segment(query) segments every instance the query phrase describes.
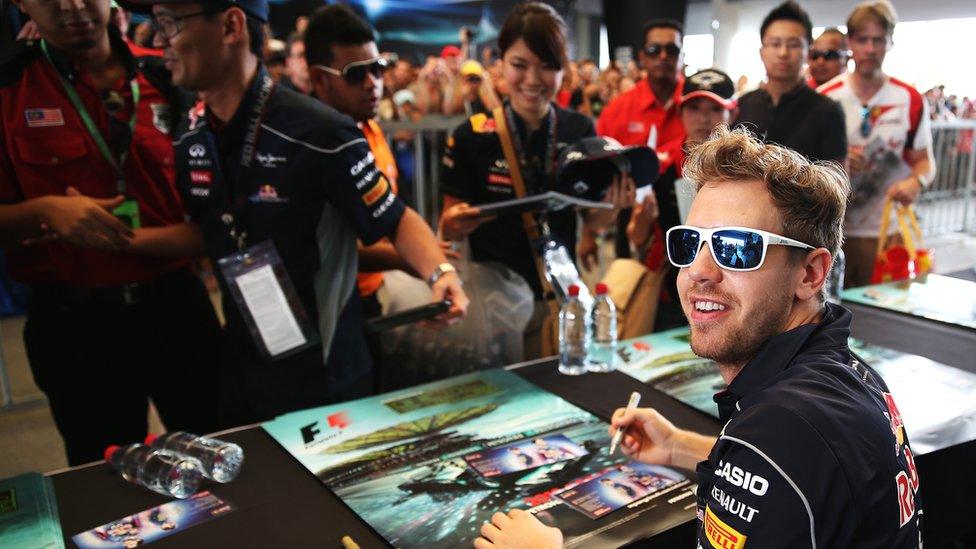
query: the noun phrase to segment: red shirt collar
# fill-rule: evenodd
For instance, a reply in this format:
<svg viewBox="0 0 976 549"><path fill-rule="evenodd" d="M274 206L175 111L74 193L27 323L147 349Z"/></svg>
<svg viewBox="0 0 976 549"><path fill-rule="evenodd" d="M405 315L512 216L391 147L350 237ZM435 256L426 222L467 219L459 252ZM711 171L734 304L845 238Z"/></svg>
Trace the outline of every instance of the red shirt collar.
<svg viewBox="0 0 976 549"><path fill-rule="evenodd" d="M656 103L657 99L651 87L649 79L645 78L638 84L640 91L639 99L641 108L645 110L656 108ZM672 109L680 102L681 94L685 80L683 75L679 75L674 91L666 107L666 111Z"/></svg>

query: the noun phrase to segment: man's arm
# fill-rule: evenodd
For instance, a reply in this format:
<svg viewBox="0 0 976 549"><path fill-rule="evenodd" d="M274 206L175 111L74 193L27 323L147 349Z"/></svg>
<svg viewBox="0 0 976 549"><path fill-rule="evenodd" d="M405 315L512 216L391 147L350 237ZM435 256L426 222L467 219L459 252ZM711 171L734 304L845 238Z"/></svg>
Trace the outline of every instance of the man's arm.
<svg viewBox="0 0 976 549"><path fill-rule="evenodd" d="M390 240L383 239L369 246L359 243L358 251L360 272L377 272L391 270L403 270L417 277L421 277L420 273L413 271L412 267L403 260ZM451 248L451 243L439 241L440 248L449 259L460 259L460 255Z"/></svg>
<svg viewBox="0 0 976 549"><path fill-rule="evenodd" d="M190 222L183 223L161 227L150 227L135 229L134 236L130 242L128 252L170 258L199 257L205 255L205 249L202 231L196 223Z"/></svg>
<svg viewBox="0 0 976 549"><path fill-rule="evenodd" d="M888 190L886 197L906 205L916 202L922 188L932 181L936 173L936 165L933 152L932 139L927 102L918 96L918 110L910 109L915 118L912 122L912 129L909 133L909 140L906 144L905 160L911 168L912 173L906 178L893 184Z"/></svg>
<svg viewBox="0 0 976 549"><path fill-rule="evenodd" d="M420 274L422 279L428 280L439 265L447 262L447 258L443 252L434 234L424 220L412 208L406 208L400 219L393 241L393 245L400 256L415 272ZM449 272L442 275L431 287L432 301L451 300L451 310L435 318L441 326L446 326L452 320L465 316L469 301L461 286L461 282L456 272Z"/></svg>
<svg viewBox="0 0 976 549"><path fill-rule="evenodd" d="M908 163L911 167L912 173L906 178L893 184L888 190L887 197L897 202L907 205L914 203L918 198L924 186L922 181L930 182L935 174L935 164L931 147L925 149L908 151L905 156Z"/></svg>

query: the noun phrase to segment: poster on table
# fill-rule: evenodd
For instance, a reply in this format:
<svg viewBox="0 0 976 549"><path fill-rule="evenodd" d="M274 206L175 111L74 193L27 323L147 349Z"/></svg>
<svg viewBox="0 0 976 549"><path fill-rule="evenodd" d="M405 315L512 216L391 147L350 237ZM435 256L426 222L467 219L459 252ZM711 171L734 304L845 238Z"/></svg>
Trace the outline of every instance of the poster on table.
<svg viewBox="0 0 976 549"><path fill-rule="evenodd" d="M894 311L961 326L976 329L976 282L940 275L931 274L913 281L901 281L843 290L842 300Z"/></svg>
<svg viewBox="0 0 976 549"><path fill-rule="evenodd" d="M691 473L630 462L619 452L609 456L610 439L606 422L505 370L488 370L360 400L287 414L265 424L264 429L385 539L395 547L469 547L494 512L519 508L533 513L546 524L562 529L568 547L615 547L694 519L696 501Z"/></svg>
<svg viewBox="0 0 976 549"><path fill-rule="evenodd" d="M919 455L976 439L976 375L918 356L881 347L852 338L848 341L851 349L880 374L897 401L914 450ZM715 362L697 356L691 350L688 327L683 327L621 342L618 347L618 369L680 401L714 417L718 417L718 409L712 397L726 387Z"/></svg>

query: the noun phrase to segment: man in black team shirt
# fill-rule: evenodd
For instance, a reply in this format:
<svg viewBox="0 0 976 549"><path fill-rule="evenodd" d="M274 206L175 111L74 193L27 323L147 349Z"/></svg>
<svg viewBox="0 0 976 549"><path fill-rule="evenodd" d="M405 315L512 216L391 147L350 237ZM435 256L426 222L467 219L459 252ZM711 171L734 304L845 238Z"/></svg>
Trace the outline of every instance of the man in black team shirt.
<svg viewBox="0 0 976 549"><path fill-rule="evenodd" d="M158 30L155 38L175 84L197 92L203 101L175 134L176 175L192 222L161 239L159 248L185 248L187 253L205 253L216 263L233 264L238 271L221 279L226 319L222 389L222 423L237 424L264 420L289 411L365 396L372 390L371 362L361 330L360 304L355 288L357 237L367 245L387 236L403 259L432 286L432 300L451 299L454 306L438 320L444 323L463 314L467 305L457 274L445 258L427 223L398 199L385 176L377 168L365 138L353 120L312 98L275 85L258 58L268 6L266 0L228 0L201 2L142 0L127 3L151 11ZM270 248L281 258L276 262Z"/></svg>
<svg viewBox="0 0 976 549"><path fill-rule="evenodd" d="M900 413L882 378L852 354L847 344L852 314L842 307L825 302L824 283L840 241L849 181L839 167L816 166L784 147L763 144L743 132L721 131L690 154L683 173L699 187L686 224L672 229L668 237L668 257L680 270L678 285L682 306L690 321L692 351L717 362L727 388L714 396L724 428L717 438L679 429L653 409L616 410L610 430L624 429L622 453L640 462L698 468L698 547L852 547L903 548L919 546L921 514L918 476ZM562 534L522 510L496 514L482 528L474 547L559 547Z"/></svg>
<svg viewBox="0 0 976 549"><path fill-rule="evenodd" d="M808 14L793 1L782 3L768 14L761 26L761 57L766 69L767 81L763 87L742 96L739 100L740 113L734 123L736 127L743 126L760 136L763 140L790 148L812 160L828 160L843 162L847 154L846 128L843 111L837 103L826 99L806 84L802 70L812 39L812 26Z"/></svg>

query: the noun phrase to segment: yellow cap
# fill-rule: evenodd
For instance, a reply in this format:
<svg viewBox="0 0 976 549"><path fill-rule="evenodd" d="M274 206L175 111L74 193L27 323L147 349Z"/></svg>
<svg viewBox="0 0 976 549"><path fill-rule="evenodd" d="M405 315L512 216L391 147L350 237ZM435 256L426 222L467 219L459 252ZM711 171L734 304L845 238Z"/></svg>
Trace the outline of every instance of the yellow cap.
<svg viewBox="0 0 976 549"><path fill-rule="evenodd" d="M461 76L474 76L483 77L483 67L478 61L469 59L463 62L460 67L460 72Z"/></svg>

